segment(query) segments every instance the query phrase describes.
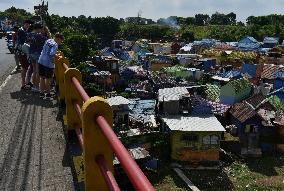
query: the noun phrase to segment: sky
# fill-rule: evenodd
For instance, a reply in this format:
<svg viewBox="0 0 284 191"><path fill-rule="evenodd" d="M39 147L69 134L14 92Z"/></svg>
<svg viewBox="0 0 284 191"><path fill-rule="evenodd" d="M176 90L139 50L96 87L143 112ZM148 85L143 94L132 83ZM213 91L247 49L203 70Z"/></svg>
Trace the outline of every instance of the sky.
<svg viewBox="0 0 284 191"><path fill-rule="evenodd" d="M198 13L211 14L218 12L227 14L233 12L237 14L237 20L245 21L247 17L253 15L255 16L273 14L284 14L284 0L207 0L49 0L49 13L54 14L58 14L62 16L77 16L82 15L96 17L111 16L117 18L124 18L132 16L137 16L140 11L142 17L149 18L156 20L160 18L165 18L169 16L193 16ZM33 13L33 6L42 0L0 0L0 12L12 6L25 9Z"/></svg>

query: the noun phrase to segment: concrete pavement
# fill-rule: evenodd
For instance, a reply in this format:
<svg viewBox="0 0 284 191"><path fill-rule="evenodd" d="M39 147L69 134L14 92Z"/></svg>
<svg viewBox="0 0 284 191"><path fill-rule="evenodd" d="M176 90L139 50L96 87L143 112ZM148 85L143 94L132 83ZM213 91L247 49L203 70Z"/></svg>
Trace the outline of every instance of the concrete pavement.
<svg viewBox="0 0 284 191"><path fill-rule="evenodd" d="M55 100L51 101L41 100L39 96L29 91L20 91L20 73L14 73L4 86L0 91L0 183L0 190L15 191L15 190L26 191L37 190L56 191L75 190L69 155L66 146L66 141L62 123L62 114L60 113ZM6 54L7 50L3 46L3 41L0 39L0 73L1 77L0 86L9 72L15 65L12 55Z"/></svg>

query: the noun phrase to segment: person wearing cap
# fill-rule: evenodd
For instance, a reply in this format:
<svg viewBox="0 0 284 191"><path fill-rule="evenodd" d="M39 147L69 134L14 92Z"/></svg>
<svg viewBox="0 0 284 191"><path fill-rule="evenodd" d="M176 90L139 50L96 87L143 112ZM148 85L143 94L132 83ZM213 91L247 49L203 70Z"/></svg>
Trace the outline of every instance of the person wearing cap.
<svg viewBox="0 0 284 191"><path fill-rule="evenodd" d="M54 72L54 65L53 60L56 54L58 49L58 45L60 45L63 39L63 35L59 33L57 33L54 38L55 39L48 39L45 43L42 51L38 61L40 81L40 98L49 99L51 99L50 89L53 76Z"/></svg>

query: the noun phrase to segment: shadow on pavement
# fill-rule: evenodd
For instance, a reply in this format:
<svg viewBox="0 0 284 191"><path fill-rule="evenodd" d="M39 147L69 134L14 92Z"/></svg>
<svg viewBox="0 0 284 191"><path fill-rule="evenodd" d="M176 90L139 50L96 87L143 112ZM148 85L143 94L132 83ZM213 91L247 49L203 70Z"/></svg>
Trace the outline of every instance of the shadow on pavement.
<svg viewBox="0 0 284 191"><path fill-rule="evenodd" d="M31 169L33 158L33 152L35 136L35 131L33 127L37 126L35 120L37 116L36 107L34 106L21 105L18 115L16 119L15 124L11 133L9 143L5 153L3 163L0 167L1 174L0 175L0 188L5 188L5 190L29 190L28 185L29 179L32 175Z"/></svg>
<svg viewBox="0 0 284 191"><path fill-rule="evenodd" d="M48 119L43 119L46 115L46 109L51 108L55 108L57 105L55 100L44 100L39 98L39 94L28 91L16 91L11 93L10 94L12 99L19 101L21 104L18 111L15 123L12 121L11 127L12 129L7 142L7 148L4 150L2 163L0 163L0 190L18 190L27 191L35 189L40 190L44 189L43 185L45 181L44 175L46 172L44 167L46 162L44 157L48 153L44 153L47 146L43 144L47 137L42 133L46 133L46 129L42 129L48 125L46 123ZM64 150L64 155L62 159L62 165L65 167L71 167L71 158L68 152L68 146L66 143ZM63 113L60 109L58 115L55 120L59 121L59 115ZM67 139L65 129L64 133L65 141ZM76 186L75 180L73 181L75 186ZM63 120L60 120L63 123Z"/></svg>
<svg viewBox="0 0 284 191"><path fill-rule="evenodd" d="M39 93L35 93L28 90L24 90L22 91L18 91L10 93L11 94L11 98L21 102L22 104L29 105L41 106L47 108L55 108L56 106L55 101L53 100L44 100L39 97Z"/></svg>

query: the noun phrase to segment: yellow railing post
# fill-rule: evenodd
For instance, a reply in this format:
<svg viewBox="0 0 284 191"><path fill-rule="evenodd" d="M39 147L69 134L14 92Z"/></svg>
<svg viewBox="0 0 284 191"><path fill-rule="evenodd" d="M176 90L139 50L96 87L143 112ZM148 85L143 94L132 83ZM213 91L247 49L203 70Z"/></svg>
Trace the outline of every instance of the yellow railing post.
<svg viewBox="0 0 284 191"><path fill-rule="evenodd" d="M103 155L106 160L107 164L113 173L113 153L108 142L102 133L99 126L95 121L95 116L102 116L106 119L111 127L113 123L113 118L112 109L110 105L106 101L106 100L100 97L91 97L88 101L84 103L82 109L83 125L84 155L85 182L85 190L88 191L94 190L103 191L107 191L108 189L103 177L97 164L95 161L98 155Z"/></svg>
<svg viewBox="0 0 284 191"><path fill-rule="evenodd" d="M61 55L63 54L59 53L59 57L58 55L55 59L55 68L56 82L58 86L59 93L59 97L60 101L63 101L65 98L65 90L64 77L64 73L66 69L63 67L63 63L64 63L68 66L70 65L69 62L69 60L63 56Z"/></svg>
<svg viewBox="0 0 284 191"><path fill-rule="evenodd" d="M65 71L64 77L65 93L66 114L66 115L68 130L74 129L76 124L80 125L81 124L81 120L77 113L76 112L73 102L76 101L81 107L83 102L81 97L75 87L72 82L72 78L75 77L81 84L82 80L82 76L79 70L73 68L69 68L69 69Z"/></svg>
<svg viewBox="0 0 284 191"><path fill-rule="evenodd" d="M55 79L57 88L59 89L59 74L58 65L60 64L59 59L60 54L58 53L57 53L55 58L54 59L55 68L54 69Z"/></svg>

